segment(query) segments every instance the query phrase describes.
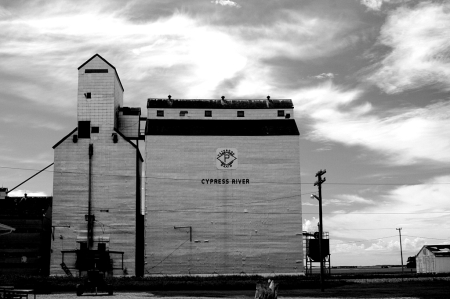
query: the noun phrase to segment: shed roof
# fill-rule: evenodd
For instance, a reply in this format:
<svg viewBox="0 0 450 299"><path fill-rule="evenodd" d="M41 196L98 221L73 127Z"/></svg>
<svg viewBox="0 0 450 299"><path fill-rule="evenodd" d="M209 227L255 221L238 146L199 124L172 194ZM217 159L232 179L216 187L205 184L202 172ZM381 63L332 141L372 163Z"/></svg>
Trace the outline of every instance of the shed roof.
<svg viewBox="0 0 450 299"><path fill-rule="evenodd" d="M431 252L434 255L438 257L442 257L445 256L450 257L450 244L448 245L424 245L420 251L419 252L419 253L425 248Z"/></svg>

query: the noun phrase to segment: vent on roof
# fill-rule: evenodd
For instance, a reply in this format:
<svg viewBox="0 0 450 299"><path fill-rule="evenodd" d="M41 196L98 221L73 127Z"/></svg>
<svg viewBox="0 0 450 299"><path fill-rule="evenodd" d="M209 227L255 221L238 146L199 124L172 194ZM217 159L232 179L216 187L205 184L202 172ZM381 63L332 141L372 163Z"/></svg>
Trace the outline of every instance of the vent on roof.
<svg viewBox="0 0 450 299"><path fill-rule="evenodd" d="M85 73L108 73L108 69L85 69Z"/></svg>

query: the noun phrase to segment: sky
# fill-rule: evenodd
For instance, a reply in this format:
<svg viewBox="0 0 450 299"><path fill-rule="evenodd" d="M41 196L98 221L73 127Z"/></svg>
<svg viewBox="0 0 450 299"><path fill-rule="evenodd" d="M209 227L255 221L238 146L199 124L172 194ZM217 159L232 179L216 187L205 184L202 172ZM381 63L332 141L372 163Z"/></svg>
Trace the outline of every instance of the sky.
<svg viewBox="0 0 450 299"><path fill-rule="evenodd" d="M296 120L300 133L300 145L303 231L317 231L318 202L309 195L317 191L315 173L326 168L326 182L322 185L324 230L330 234L331 266L400 264L400 237L397 228L401 228L404 261L417 253L424 244L450 244L450 3L445 1L369 0L312 1L288 0L237 0L69 1L24 1L0 0L0 185L10 189L53 162L53 145L76 127L77 68L97 52L116 67L125 89L124 105L141 108L146 117L146 99L171 96L175 98L262 98L285 98L293 100ZM13 196L30 195L52 195L52 167L9 194Z"/></svg>

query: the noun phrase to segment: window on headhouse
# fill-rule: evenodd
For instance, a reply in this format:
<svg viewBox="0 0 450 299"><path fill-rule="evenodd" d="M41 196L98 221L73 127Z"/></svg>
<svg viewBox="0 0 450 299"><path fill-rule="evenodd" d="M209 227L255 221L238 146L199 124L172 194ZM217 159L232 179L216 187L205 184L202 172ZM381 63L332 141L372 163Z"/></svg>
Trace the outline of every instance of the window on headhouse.
<svg viewBox="0 0 450 299"><path fill-rule="evenodd" d="M244 111L237 111L237 117L244 117Z"/></svg>
<svg viewBox="0 0 450 299"><path fill-rule="evenodd" d="M78 124L78 138L90 138L90 134L91 130L90 125L90 121L79 121Z"/></svg>
<svg viewBox="0 0 450 299"><path fill-rule="evenodd" d="M157 117L164 117L164 110L157 110Z"/></svg>
<svg viewBox="0 0 450 299"><path fill-rule="evenodd" d="M283 110L278 110L278 117L284 117L284 115L285 111Z"/></svg>
<svg viewBox="0 0 450 299"><path fill-rule="evenodd" d="M179 113L180 116L184 116L188 114L188 111L180 111L180 115Z"/></svg>
<svg viewBox="0 0 450 299"><path fill-rule="evenodd" d="M205 117L212 117L212 111L207 110L206 112L205 110Z"/></svg>
<svg viewBox="0 0 450 299"><path fill-rule="evenodd" d="M91 129L91 133L99 133L99 127L92 127Z"/></svg>
<svg viewBox="0 0 450 299"><path fill-rule="evenodd" d="M90 99L91 97L91 92L88 92L84 94L86 99Z"/></svg>

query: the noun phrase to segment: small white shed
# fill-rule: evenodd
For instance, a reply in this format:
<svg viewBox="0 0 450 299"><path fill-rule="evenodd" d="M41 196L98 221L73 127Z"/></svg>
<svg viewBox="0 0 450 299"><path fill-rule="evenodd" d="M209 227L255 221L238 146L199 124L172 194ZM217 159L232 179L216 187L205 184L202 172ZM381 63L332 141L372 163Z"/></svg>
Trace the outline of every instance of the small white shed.
<svg viewBox="0 0 450 299"><path fill-rule="evenodd" d="M416 265L417 273L450 273L450 245L424 245L416 256Z"/></svg>

